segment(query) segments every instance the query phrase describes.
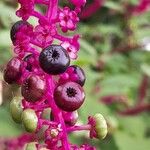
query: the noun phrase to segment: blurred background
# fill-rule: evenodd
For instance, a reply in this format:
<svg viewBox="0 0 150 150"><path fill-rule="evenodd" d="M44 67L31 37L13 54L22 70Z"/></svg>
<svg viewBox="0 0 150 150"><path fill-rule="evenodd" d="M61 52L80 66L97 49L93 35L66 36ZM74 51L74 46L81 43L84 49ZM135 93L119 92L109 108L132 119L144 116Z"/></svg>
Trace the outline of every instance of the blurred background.
<svg viewBox="0 0 150 150"><path fill-rule="evenodd" d="M89 140L86 133L74 134L70 136L72 142L81 144L87 142L91 143L92 145L96 145L98 150L150 150L150 89L150 4L149 0L88 0L86 6L80 16L81 20L77 32L82 35L82 39L80 40L81 48L79 55L78 60L72 63L79 65L84 68L87 78L85 87L86 91L86 100L83 106L79 111L81 123L86 123L88 116L99 112L104 115L107 120L109 131L108 136L103 141L93 140ZM4 141L11 138L14 138L24 132L21 126L14 123L11 118L9 111L9 103L13 96L13 90L15 93L15 86L8 86L3 80L3 69L10 58L14 55L12 51L12 45L10 39L10 27L19 19L15 15L15 10L18 8L16 0L0 0L0 150L3 150ZM60 1L62 6L68 4L66 0ZM44 8L37 6L37 9L44 11Z"/></svg>

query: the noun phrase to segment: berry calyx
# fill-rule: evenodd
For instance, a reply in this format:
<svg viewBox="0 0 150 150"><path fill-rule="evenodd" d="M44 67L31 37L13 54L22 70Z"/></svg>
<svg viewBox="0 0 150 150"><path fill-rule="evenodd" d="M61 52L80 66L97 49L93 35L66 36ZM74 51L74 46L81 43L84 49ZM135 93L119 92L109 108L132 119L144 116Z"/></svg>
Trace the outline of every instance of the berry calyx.
<svg viewBox="0 0 150 150"><path fill-rule="evenodd" d="M16 34L19 30L20 28L26 25L28 25L30 24L26 21L19 20L21 21L17 21L12 27L10 33L10 37L13 43L14 44L15 44L16 38Z"/></svg>
<svg viewBox="0 0 150 150"><path fill-rule="evenodd" d="M22 122L27 132L35 132L37 128L38 122L38 118L34 110L32 109L25 109L22 113L21 119L22 117Z"/></svg>
<svg viewBox="0 0 150 150"><path fill-rule="evenodd" d="M74 111L80 108L83 103L85 98L85 94L83 88L78 84L74 82L68 82L66 83L61 85L56 88L54 92L54 99L58 107L59 107L63 110L69 112Z"/></svg>
<svg viewBox="0 0 150 150"><path fill-rule="evenodd" d="M25 101L31 102L35 102L41 99L43 96L46 90L46 83L43 77L35 74L31 74L24 82L21 88L21 90L22 96L27 100Z"/></svg>
<svg viewBox="0 0 150 150"><path fill-rule="evenodd" d="M10 110L12 118L16 123L21 123L21 115L23 111L22 104L22 97L14 97L10 103Z"/></svg>
<svg viewBox="0 0 150 150"><path fill-rule="evenodd" d="M26 149L24 150L37 150L37 146L36 148L37 142L31 142L26 145Z"/></svg>
<svg viewBox="0 0 150 150"><path fill-rule="evenodd" d="M52 45L44 49L43 50L40 54L39 59L40 65L41 67L46 73L54 75L60 74L64 72L65 72L65 71L68 67L70 63L70 59L68 54L67 52L62 46L58 45Z"/></svg>
<svg viewBox="0 0 150 150"><path fill-rule="evenodd" d="M5 70L4 71L4 80L9 84L16 83L17 81L18 80L19 80L22 74L21 70L21 66L22 60L20 58L16 57L15 57L11 59L8 63Z"/></svg>
<svg viewBox="0 0 150 150"><path fill-rule="evenodd" d="M84 85L86 79L85 74L82 68L76 65L71 65L73 66L69 66L72 67L74 69L74 73L77 75L78 79L75 81L82 86Z"/></svg>

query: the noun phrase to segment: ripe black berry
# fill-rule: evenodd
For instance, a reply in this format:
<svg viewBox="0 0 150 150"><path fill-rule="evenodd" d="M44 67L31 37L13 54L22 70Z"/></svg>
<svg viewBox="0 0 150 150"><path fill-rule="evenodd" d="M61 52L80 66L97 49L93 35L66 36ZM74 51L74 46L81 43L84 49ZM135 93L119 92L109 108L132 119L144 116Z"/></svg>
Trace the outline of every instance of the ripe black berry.
<svg viewBox="0 0 150 150"><path fill-rule="evenodd" d="M29 25L29 23L25 21L19 20L21 21L17 21L12 27L10 33L10 37L13 43L14 44L15 44L16 38L16 34L21 27L25 25Z"/></svg>
<svg viewBox="0 0 150 150"><path fill-rule="evenodd" d="M33 54L30 54L28 55L23 59L27 64L26 69L31 72L32 70L32 64L30 60L31 58L32 60Z"/></svg>
<svg viewBox="0 0 150 150"><path fill-rule="evenodd" d="M4 71L4 80L9 84L15 83L16 81L20 79L22 73L21 72L21 66L22 60L20 58L16 57L15 57L11 59L8 63L5 70Z"/></svg>
<svg viewBox="0 0 150 150"><path fill-rule="evenodd" d="M40 65L41 67L46 73L54 75L60 74L64 72L65 72L65 71L69 65L70 64L70 60L69 56L67 52L62 46L58 45L52 45L48 47L43 50L40 55L39 58Z"/></svg>
<svg viewBox="0 0 150 150"><path fill-rule="evenodd" d="M31 102L35 102L41 99L43 96L46 90L46 83L44 79L43 78L43 77L33 74L31 75L26 79L21 88L22 95L27 101Z"/></svg>
<svg viewBox="0 0 150 150"><path fill-rule="evenodd" d="M83 103L85 98L85 94L82 87L78 84L74 82L68 82L66 83L61 85L56 88L54 92L54 98L57 105L59 107L63 110L69 112L77 110Z"/></svg>
<svg viewBox="0 0 150 150"><path fill-rule="evenodd" d="M76 82L82 86L84 85L86 79L85 74L82 68L76 65L72 65L74 66L69 66L74 68L74 73L76 73L78 77L78 80Z"/></svg>

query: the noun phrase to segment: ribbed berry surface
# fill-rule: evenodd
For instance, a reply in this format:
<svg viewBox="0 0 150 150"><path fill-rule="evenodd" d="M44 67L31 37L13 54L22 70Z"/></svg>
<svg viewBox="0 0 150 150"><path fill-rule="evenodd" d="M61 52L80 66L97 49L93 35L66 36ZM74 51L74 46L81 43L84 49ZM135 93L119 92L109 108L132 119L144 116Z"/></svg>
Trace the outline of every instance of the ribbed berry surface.
<svg viewBox="0 0 150 150"><path fill-rule="evenodd" d="M8 63L5 70L4 71L4 80L9 84L16 83L18 79L20 79L22 73L21 72L21 62L22 62L20 58L16 57L15 57L11 59Z"/></svg>
<svg viewBox="0 0 150 150"><path fill-rule="evenodd" d="M41 99L43 96L46 90L46 83L44 79L40 76L32 74L33 75L31 75L26 79L21 88L22 95L27 101L31 102L35 102Z"/></svg>
<svg viewBox="0 0 150 150"><path fill-rule="evenodd" d="M78 84L74 82L68 82L66 83L61 85L56 88L54 92L54 98L57 105L57 106L61 108L62 110L67 111L69 112L74 111L80 108L83 103L85 98L85 94L82 87Z"/></svg>
<svg viewBox="0 0 150 150"><path fill-rule="evenodd" d="M70 64L70 60L69 56L67 52L62 46L58 45L52 45L48 47L43 50L40 55L39 58L40 65L41 67L46 73L54 75L60 74L64 72L65 72L65 71L69 65Z"/></svg>

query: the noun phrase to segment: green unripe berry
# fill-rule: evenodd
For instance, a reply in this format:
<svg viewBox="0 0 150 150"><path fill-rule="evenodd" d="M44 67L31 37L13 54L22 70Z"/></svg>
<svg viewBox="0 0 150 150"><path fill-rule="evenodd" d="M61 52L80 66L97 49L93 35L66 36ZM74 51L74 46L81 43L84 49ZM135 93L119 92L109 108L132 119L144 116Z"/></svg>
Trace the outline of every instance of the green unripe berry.
<svg viewBox="0 0 150 150"><path fill-rule="evenodd" d="M22 98L20 97L14 97L10 103L10 109L11 115L13 119L16 123L21 123L21 115L23 111L22 106L22 100L21 102Z"/></svg>
<svg viewBox="0 0 150 150"><path fill-rule="evenodd" d="M37 128L38 118L34 110L32 109L25 109L22 113L22 122L27 132L35 132Z"/></svg>
<svg viewBox="0 0 150 150"><path fill-rule="evenodd" d="M37 150L36 145L38 143L34 142L31 142L27 144L25 150Z"/></svg>
<svg viewBox="0 0 150 150"><path fill-rule="evenodd" d="M108 131L107 130L107 124L105 118L100 114L98 113L94 115L93 118L95 121L95 130L97 134L97 138L100 139L104 139L106 136Z"/></svg>

